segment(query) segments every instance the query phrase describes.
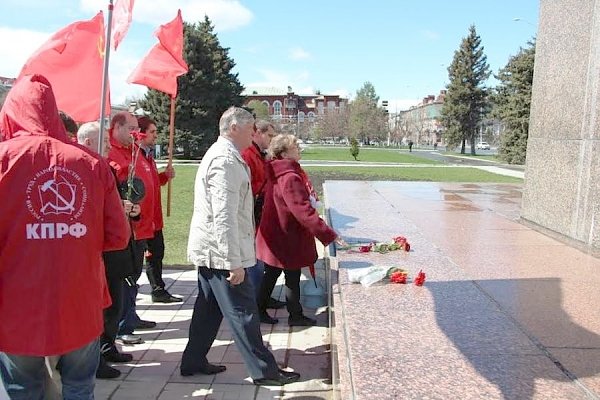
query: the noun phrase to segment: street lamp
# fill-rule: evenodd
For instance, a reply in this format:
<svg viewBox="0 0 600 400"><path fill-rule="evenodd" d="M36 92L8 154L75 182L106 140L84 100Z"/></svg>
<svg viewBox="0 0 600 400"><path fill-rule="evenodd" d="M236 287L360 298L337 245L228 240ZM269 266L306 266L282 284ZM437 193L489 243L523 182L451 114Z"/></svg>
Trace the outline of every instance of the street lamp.
<svg viewBox="0 0 600 400"><path fill-rule="evenodd" d="M523 22L533 27L536 27L536 25L532 23L525 19L518 17L516 17L512 19L514 20L512 21L517 22Z"/></svg>

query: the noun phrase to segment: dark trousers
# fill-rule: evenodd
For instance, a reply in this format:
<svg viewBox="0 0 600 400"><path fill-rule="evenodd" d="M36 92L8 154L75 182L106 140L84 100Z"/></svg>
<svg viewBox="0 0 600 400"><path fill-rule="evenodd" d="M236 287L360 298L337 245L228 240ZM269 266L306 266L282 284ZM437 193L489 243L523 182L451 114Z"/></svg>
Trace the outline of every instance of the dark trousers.
<svg viewBox="0 0 600 400"><path fill-rule="evenodd" d="M123 312L123 284L124 280L119 276L107 274L107 280L108 288L111 298L113 304L104 310L104 330L100 338L100 348L102 353L109 351L113 348L119 327L119 322Z"/></svg>
<svg viewBox="0 0 600 400"><path fill-rule="evenodd" d="M155 232L154 237L147 240L146 244L150 255L146 260L147 264L146 272L148 279L153 291L156 291L165 288L165 283L162 278L163 262L165 247L163 233L161 230Z"/></svg>
<svg viewBox="0 0 600 400"><path fill-rule="evenodd" d="M136 301L138 290L137 282L141 275L143 267L143 262L146 240L135 240L133 243L133 257L134 261L133 266L132 283L123 282L123 311L121 319L119 323L118 335L132 334L136 326L140 320L136 313Z"/></svg>
<svg viewBox="0 0 600 400"><path fill-rule="evenodd" d="M198 282L199 290L194 309L189 331L189 339L182 356L181 369L194 370L205 366L208 362L206 357L217 335L223 317L227 320L232 331L234 341L240 352L252 379L273 378L278 376L278 367L272 354L264 345L260 329L260 324L253 288L247 278L239 285L231 285L227 280L230 271L198 267Z"/></svg>
<svg viewBox="0 0 600 400"><path fill-rule="evenodd" d="M303 311L300 302L300 282L301 270L290 270L274 267L265 263L264 275L258 298L258 307L261 312L266 312L268 301L275 286L276 282L282 271L285 275L286 299L286 305L290 318L297 318L303 315Z"/></svg>

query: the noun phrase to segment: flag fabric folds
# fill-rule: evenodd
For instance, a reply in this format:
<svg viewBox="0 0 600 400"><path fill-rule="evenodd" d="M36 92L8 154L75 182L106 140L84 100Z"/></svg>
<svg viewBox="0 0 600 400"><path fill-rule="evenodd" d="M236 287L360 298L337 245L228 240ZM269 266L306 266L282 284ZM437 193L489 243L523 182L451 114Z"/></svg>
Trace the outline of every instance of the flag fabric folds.
<svg viewBox="0 0 600 400"><path fill-rule="evenodd" d="M143 85L166 93L175 98L177 94L177 77L188 72L188 67L183 58L183 22L180 9L174 20L166 24L159 27L155 33L159 41L142 60L128 78L127 82Z"/></svg>
<svg viewBox="0 0 600 400"><path fill-rule="evenodd" d="M111 31L111 49L116 50L118 46L127 33L132 20L132 12L134 5L134 0L117 0L115 4L112 18Z"/></svg>
<svg viewBox="0 0 600 400"><path fill-rule="evenodd" d="M25 75L40 74L46 77L52 86L59 109L65 112L78 122L86 122L98 120L100 114L101 92L103 72L103 63L105 43L104 18L101 10L97 15L90 20L75 22L58 31L29 58L19 74L19 78ZM110 96L106 97L106 114L110 115Z"/></svg>

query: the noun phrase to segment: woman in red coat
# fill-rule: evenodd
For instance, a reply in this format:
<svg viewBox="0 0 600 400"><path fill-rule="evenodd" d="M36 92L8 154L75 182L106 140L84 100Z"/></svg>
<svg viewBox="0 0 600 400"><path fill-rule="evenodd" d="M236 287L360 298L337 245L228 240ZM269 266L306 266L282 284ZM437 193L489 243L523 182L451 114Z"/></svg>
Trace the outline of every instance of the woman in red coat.
<svg viewBox="0 0 600 400"><path fill-rule="evenodd" d="M267 315L266 308L270 295L282 270L285 275L287 309L289 314L288 325L293 326L309 326L317 324L315 320L304 316L300 302L300 282L301 268L314 264L318 257L316 249L315 237L326 246L335 240L341 242L336 232L325 223L311 204L307 178L299 164L300 152L295 136L291 135L279 135L273 138L269 150L273 159L267 166L267 183L265 189L265 201L256 240L257 258L265 261L265 272L258 299L261 322L275 324L278 320Z"/></svg>

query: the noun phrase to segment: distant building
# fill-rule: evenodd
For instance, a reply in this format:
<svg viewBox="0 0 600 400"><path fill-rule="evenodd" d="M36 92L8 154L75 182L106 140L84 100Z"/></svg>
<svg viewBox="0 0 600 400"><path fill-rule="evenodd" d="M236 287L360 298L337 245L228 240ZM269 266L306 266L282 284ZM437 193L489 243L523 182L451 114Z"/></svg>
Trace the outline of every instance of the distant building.
<svg viewBox="0 0 600 400"><path fill-rule="evenodd" d="M267 106L269 114L272 120L280 123L283 128L293 133L300 134L309 130L311 125L315 123L321 117L330 113L339 113L348 107L348 99L340 97L339 95L324 95L319 93L308 95L302 95L294 93L289 85L287 91L275 87L250 88L245 90L242 95L246 97L245 105L254 100L260 101Z"/></svg>
<svg viewBox="0 0 600 400"><path fill-rule="evenodd" d="M399 135L403 137L404 142L411 141L416 144L432 145L435 143L441 143L444 127L441 122L441 111L447 90L441 90L437 96L431 95L426 96L419 104L412 106L409 110L401 111L395 116L395 128Z"/></svg>

